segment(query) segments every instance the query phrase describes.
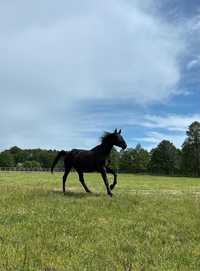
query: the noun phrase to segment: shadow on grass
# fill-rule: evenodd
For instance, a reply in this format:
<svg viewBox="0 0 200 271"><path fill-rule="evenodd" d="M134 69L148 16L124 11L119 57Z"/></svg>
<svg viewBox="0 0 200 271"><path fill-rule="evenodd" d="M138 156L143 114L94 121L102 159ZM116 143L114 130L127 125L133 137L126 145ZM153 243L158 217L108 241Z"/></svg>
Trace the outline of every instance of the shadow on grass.
<svg viewBox="0 0 200 271"><path fill-rule="evenodd" d="M89 193L76 191L67 191L66 190L65 195L62 191L54 190L52 191L51 192L51 193L62 196L70 198L79 198L94 197L99 197L102 195L99 193L93 192Z"/></svg>

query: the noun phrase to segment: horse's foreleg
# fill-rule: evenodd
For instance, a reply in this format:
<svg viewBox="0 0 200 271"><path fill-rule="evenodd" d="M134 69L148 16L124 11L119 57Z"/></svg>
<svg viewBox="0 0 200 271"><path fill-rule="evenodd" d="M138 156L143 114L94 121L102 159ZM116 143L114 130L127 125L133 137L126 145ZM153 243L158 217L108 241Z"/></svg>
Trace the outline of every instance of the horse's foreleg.
<svg viewBox="0 0 200 271"><path fill-rule="evenodd" d="M80 181L82 185L87 193L91 193L91 191L90 191L85 183L84 179L83 174L82 172L78 172L79 178Z"/></svg>
<svg viewBox="0 0 200 271"><path fill-rule="evenodd" d="M117 183L117 174L115 170L109 167L106 167L106 172L112 174L114 178L114 180L112 184L111 183L110 188L112 191Z"/></svg>
<svg viewBox="0 0 200 271"><path fill-rule="evenodd" d="M112 193L110 188L109 185L106 173L106 168L102 168L100 171L102 177L107 190L107 194L112 197Z"/></svg>
<svg viewBox="0 0 200 271"><path fill-rule="evenodd" d="M63 176L63 193L65 193L65 185L67 178L68 175L70 171L70 169L66 170L65 168L65 172Z"/></svg>

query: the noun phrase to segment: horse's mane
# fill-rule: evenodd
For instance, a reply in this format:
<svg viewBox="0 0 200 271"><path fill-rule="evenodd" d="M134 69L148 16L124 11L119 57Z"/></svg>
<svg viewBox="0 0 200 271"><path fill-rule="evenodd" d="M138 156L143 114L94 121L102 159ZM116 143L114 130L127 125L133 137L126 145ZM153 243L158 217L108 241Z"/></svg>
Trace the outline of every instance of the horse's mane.
<svg viewBox="0 0 200 271"><path fill-rule="evenodd" d="M101 143L105 143L106 142L110 139L113 134L108 132L104 132L102 136L101 137Z"/></svg>

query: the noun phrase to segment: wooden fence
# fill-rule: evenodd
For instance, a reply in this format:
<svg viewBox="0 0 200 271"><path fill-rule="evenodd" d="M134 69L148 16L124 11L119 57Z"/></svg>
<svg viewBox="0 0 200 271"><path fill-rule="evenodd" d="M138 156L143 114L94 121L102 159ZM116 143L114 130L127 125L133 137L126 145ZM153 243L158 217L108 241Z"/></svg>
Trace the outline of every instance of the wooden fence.
<svg viewBox="0 0 200 271"><path fill-rule="evenodd" d="M0 167L0 172L28 172L26 173L31 172L51 172L51 169L49 168L31 168L15 167ZM56 169L55 167L54 172L63 172L63 169Z"/></svg>

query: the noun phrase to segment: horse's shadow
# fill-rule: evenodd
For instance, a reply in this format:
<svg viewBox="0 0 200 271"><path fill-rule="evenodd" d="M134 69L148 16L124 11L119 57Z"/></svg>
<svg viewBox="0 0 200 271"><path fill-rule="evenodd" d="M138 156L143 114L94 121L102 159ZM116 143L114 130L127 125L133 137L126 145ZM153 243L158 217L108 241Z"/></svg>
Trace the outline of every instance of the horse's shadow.
<svg viewBox="0 0 200 271"><path fill-rule="evenodd" d="M69 190L64 193L61 191L57 190L53 190L52 192L51 190L51 193L56 194L56 195L68 198L84 198L95 197L99 197L102 195L99 193L93 192L89 193L77 191L69 191Z"/></svg>

